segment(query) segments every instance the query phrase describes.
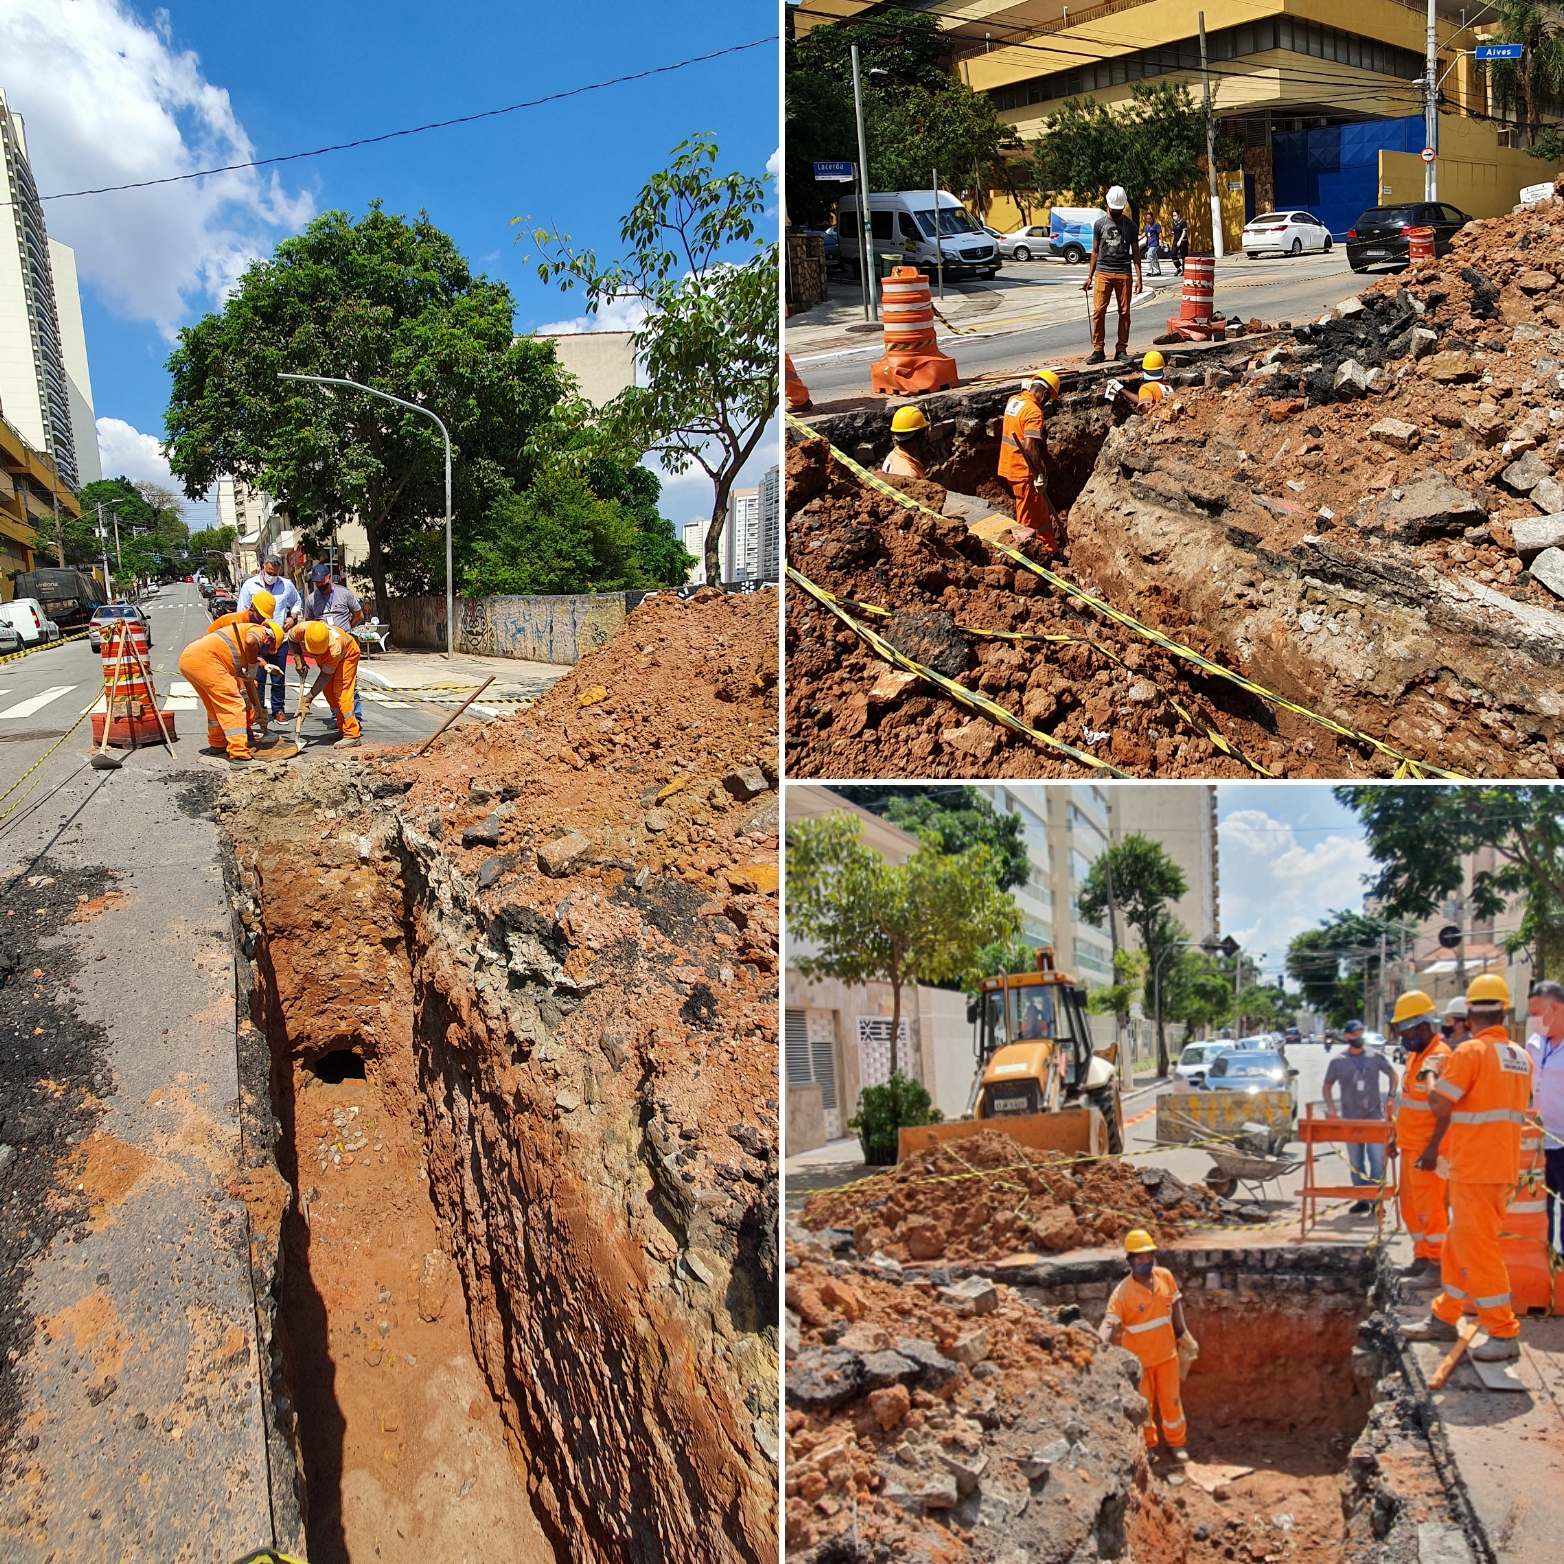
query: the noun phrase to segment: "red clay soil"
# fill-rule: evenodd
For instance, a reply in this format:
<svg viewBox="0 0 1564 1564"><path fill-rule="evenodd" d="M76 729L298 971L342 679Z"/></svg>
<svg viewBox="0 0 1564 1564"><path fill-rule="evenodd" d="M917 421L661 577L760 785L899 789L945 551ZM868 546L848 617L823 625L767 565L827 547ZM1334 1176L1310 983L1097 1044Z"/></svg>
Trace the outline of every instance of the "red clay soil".
<svg viewBox="0 0 1564 1564"><path fill-rule="evenodd" d="M1000 1132L985 1132L945 1146L918 1152L895 1167L848 1187L812 1194L799 1219L810 1230L832 1227L851 1230L859 1254L882 1253L899 1261L993 1261L1028 1250L1055 1252L1113 1243L1133 1228L1147 1228L1160 1243L1211 1217L1198 1201L1210 1197L1201 1185L1190 1188L1194 1198L1163 1205L1141 1173L1158 1180L1166 1175L1114 1160L1085 1162L1024 1147Z"/></svg>

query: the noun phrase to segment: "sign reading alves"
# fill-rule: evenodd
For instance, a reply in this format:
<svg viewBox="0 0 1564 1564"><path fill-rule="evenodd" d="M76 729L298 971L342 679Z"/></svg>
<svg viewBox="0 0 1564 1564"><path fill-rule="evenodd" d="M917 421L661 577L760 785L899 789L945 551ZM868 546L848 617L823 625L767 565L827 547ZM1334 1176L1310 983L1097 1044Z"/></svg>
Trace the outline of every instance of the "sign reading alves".
<svg viewBox="0 0 1564 1564"><path fill-rule="evenodd" d="M816 182L844 182L851 183L854 178L854 165L849 161L813 161L813 176Z"/></svg>
<svg viewBox="0 0 1564 1564"><path fill-rule="evenodd" d="M1488 44L1478 45L1473 52L1477 61L1518 60L1522 58L1524 50L1522 44Z"/></svg>

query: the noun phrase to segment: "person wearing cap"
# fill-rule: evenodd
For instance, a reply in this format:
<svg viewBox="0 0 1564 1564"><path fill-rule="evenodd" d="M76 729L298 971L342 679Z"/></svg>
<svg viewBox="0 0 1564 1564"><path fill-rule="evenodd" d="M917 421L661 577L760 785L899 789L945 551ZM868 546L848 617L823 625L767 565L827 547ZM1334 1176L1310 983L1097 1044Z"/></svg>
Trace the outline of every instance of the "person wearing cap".
<svg viewBox="0 0 1564 1564"><path fill-rule="evenodd" d="M1441 1262L1441 1287L1426 1318L1401 1330L1408 1340L1443 1342L1456 1340L1463 1313L1474 1310L1488 1338L1468 1349L1476 1361L1503 1362L1519 1356L1519 1322L1512 1307L1510 1282L1500 1238L1511 1196L1519 1178L1522 1134L1532 1093L1532 1062L1526 1050L1511 1041L1504 1025L1511 1001L1507 983L1496 974L1484 973L1475 978L1467 991L1468 1015L1475 1034L1454 1050L1428 1095L1435 1120L1434 1134L1417 1160L1423 1170L1439 1170L1442 1159L1448 1181L1450 1219Z"/></svg>
<svg viewBox="0 0 1564 1564"><path fill-rule="evenodd" d="M352 589L335 578L332 566L326 562L314 566L311 573L312 590L304 600L304 621L319 621L348 633L365 621L365 615L360 600ZM355 721L361 719L361 698L355 682L353 689ZM307 712L309 705L307 701L300 709ZM293 636L296 654L298 638Z"/></svg>
<svg viewBox="0 0 1564 1564"><path fill-rule="evenodd" d="M276 620L285 631L290 630L302 614L302 601L298 588L283 574L281 555L274 551L267 554L259 571L241 585L237 598L237 606L241 611L252 605L259 594L270 600L271 606L265 609L264 618ZM286 672L289 644L285 638L277 652L278 661L268 665L260 676L260 690L265 695L269 681L271 713L274 720L286 720Z"/></svg>
<svg viewBox="0 0 1564 1564"><path fill-rule="evenodd" d="M1386 1100L1380 1089L1381 1076L1389 1083L1385 1091L1394 1095L1398 1081L1394 1068L1382 1054L1365 1048L1364 1025L1360 1019L1350 1019L1343 1031L1347 1052L1331 1060L1322 1083L1327 1116L1353 1120L1383 1121L1386 1116ZM1353 1186L1378 1189L1383 1182L1385 1153L1384 1143L1350 1142L1345 1145ZM1350 1207L1351 1214L1362 1215L1375 1211L1375 1201L1359 1200ZM1339 1106L1333 1095L1333 1087L1341 1093Z"/></svg>
<svg viewBox="0 0 1564 1564"><path fill-rule="evenodd" d="M1114 185L1106 194L1107 213L1094 222L1092 251L1083 290L1091 295L1092 350L1086 362L1092 364L1104 362L1105 322L1109 299L1117 302L1117 341L1114 359L1127 359L1130 327L1131 274L1136 294L1142 287L1141 267L1135 223L1124 213L1128 198L1122 186Z"/></svg>
<svg viewBox="0 0 1564 1564"><path fill-rule="evenodd" d="M232 624L218 630L211 630L188 645L180 655L178 665L181 674L192 685L206 710L209 749L226 755L232 765L253 760L250 741L251 722L265 735L267 726L264 704L255 688L255 673L262 660L274 654L284 632L277 623Z"/></svg>
<svg viewBox="0 0 1564 1564"><path fill-rule="evenodd" d="M1125 1235L1125 1252L1131 1273L1116 1285L1098 1335L1104 1345L1123 1345L1139 1359L1142 1369L1140 1392L1149 1406L1143 1434L1149 1452L1158 1448L1156 1421L1160 1414L1164 1439L1175 1461L1187 1462L1187 1422L1181 1402L1178 1342L1187 1332L1179 1286L1171 1271L1155 1264L1156 1243L1148 1232L1136 1228Z"/></svg>
<svg viewBox="0 0 1564 1564"><path fill-rule="evenodd" d="M1035 531L1043 547L1052 552L1058 549L1058 539L1046 485L1048 468L1044 408L1059 396L1060 378L1056 371L1045 368L1022 380L1020 391L1007 400L1004 411L998 476L1009 485L1015 499L1016 523Z"/></svg>
<svg viewBox="0 0 1564 1564"><path fill-rule="evenodd" d="M1533 1106L1542 1123L1547 1199L1547 1231L1549 1244L1555 1252L1564 1252L1564 1239L1559 1232L1559 1211L1564 1202L1564 985L1552 980L1534 982L1528 1000L1528 1052L1532 1065L1534 1089Z"/></svg>
<svg viewBox="0 0 1564 1564"><path fill-rule="evenodd" d="M914 406L904 406L896 411L892 420L892 449L883 462L880 469L884 474L926 479L926 471L920 456L929 424L921 408Z"/></svg>
<svg viewBox="0 0 1564 1564"><path fill-rule="evenodd" d="M1146 249L1147 275L1161 276L1162 272L1160 259L1163 234L1162 228L1155 215L1151 213L1144 223L1142 233Z"/></svg>
<svg viewBox="0 0 1564 1564"><path fill-rule="evenodd" d="M356 677L360 654L358 643L349 631L319 620L312 620L294 628L289 637L302 654L305 666L318 669L315 680L307 694L301 695L300 714L306 712L317 696L324 691L339 730L338 748L358 747L362 741L356 694Z"/></svg>
<svg viewBox="0 0 1564 1564"><path fill-rule="evenodd" d="M1445 1008L1441 1025L1441 1034L1447 1046L1453 1049L1473 1035L1468 1018L1468 1004L1463 994L1449 1001Z"/></svg>
<svg viewBox="0 0 1564 1564"><path fill-rule="evenodd" d="M1413 1241L1413 1262L1399 1272L1404 1283L1416 1290L1431 1290L1439 1287L1440 1263L1448 1224L1446 1180L1435 1170L1425 1170L1416 1164L1434 1131L1433 1111L1429 1104L1429 1092L1452 1052L1435 1028L1437 1012L1432 999L1422 990L1410 990L1398 997L1391 1024L1405 1051L1406 1063L1401 1089L1397 1096L1394 1138L1400 1154L1399 1204L1402 1221Z"/></svg>
<svg viewBox="0 0 1564 1564"><path fill-rule="evenodd" d="M1187 222L1183 218L1180 212L1174 210L1171 220L1171 253L1176 274L1182 275L1189 247L1189 234Z"/></svg>

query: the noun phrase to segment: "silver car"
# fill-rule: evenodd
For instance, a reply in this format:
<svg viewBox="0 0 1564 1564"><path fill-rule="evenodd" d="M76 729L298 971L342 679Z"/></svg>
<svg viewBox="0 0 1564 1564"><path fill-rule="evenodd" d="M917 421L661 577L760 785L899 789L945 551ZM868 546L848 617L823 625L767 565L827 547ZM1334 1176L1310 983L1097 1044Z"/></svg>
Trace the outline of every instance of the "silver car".
<svg viewBox="0 0 1564 1564"><path fill-rule="evenodd" d="M1028 225L1000 238L999 248L1002 258L1019 262L1048 257L1050 252L1048 247L1050 232L1048 225Z"/></svg>

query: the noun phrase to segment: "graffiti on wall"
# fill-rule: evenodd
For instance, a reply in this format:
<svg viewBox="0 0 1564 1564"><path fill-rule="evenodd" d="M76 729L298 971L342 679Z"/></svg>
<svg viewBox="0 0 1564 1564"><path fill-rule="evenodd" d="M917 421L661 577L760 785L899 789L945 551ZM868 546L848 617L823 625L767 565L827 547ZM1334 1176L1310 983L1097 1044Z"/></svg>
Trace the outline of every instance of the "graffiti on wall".
<svg viewBox="0 0 1564 1564"><path fill-rule="evenodd" d="M459 652L569 665L606 644L623 623L627 608L624 593L592 595L506 596L456 600L456 648ZM393 646L424 646L443 650L447 640L444 598L408 597L389 601Z"/></svg>

